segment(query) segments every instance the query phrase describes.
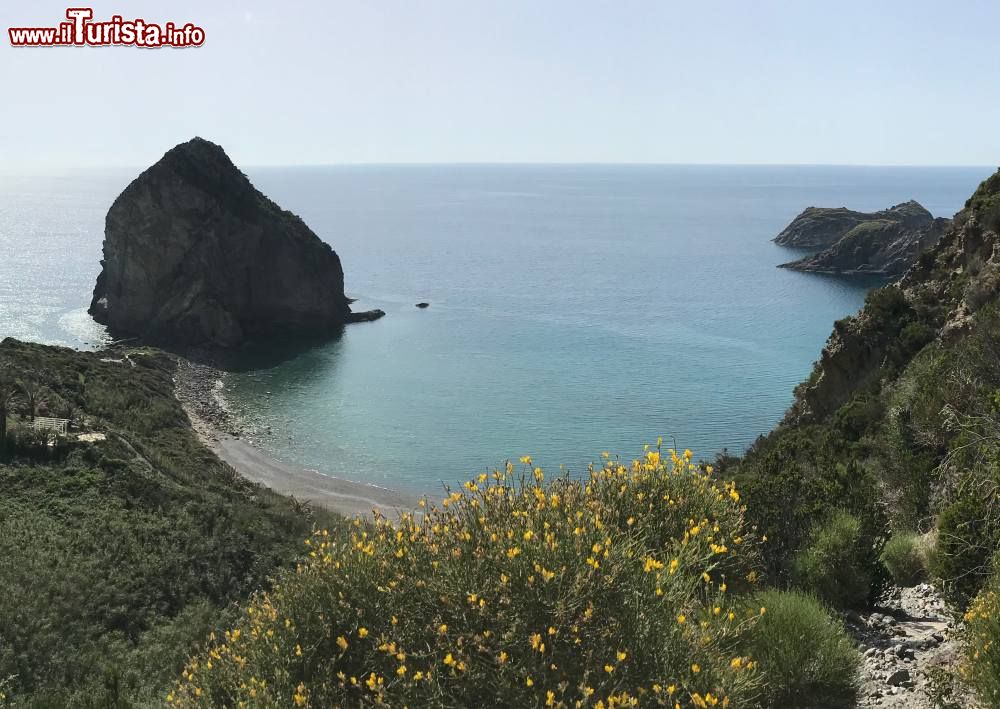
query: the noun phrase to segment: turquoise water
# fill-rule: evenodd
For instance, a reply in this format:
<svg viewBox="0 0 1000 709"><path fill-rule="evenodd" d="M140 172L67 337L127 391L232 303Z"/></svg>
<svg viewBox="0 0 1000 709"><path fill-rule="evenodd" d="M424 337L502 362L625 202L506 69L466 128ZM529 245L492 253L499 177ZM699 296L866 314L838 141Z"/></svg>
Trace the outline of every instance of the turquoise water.
<svg viewBox="0 0 1000 709"><path fill-rule="evenodd" d="M376 323L350 326L340 338L289 356L275 349L247 362L260 368L229 375L226 394L238 410L253 411L259 442L281 459L344 477L417 491L429 491L526 453L546 468L581 471L605 449L631 456L659 435L708 457L723 448L738 452L777 422L790 402L793 386L807 375L836 319L857 310L871 284L775 269L796 254L769 241L790 219L809 204L875 210L915 197L936 215L951 216L990 168L676 167L612 166L385 166L247 170L255 184L284 207L297 213L340 253L349 291L361 308L382 307L389 315ZM0 334L85 347L99 341L102 333L84 314L98 266L104 211L132 175L108 173L55 180L0 178ZM427 311L414 308L418 300L432 303Z"/></svg>

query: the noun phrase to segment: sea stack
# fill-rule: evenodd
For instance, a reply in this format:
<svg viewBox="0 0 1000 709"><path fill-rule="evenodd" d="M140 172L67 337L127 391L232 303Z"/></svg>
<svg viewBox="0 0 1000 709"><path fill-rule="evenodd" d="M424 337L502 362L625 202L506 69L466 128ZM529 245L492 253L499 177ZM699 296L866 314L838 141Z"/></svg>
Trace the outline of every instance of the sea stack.
<svg viewBox="0 0 1000 709"><path fill-rule="evenodd" d="M256 189L219 146L199 137L172 148L156 163L141 174L116 198L106 217L102 264L89 313L116 335L133 335L156 344L231 348L250 340L297 334L320 334L337 330L348 322L376 319L381 312L352 313L344 289L344 276L339 256L297 216L282 209Z"/></svg>

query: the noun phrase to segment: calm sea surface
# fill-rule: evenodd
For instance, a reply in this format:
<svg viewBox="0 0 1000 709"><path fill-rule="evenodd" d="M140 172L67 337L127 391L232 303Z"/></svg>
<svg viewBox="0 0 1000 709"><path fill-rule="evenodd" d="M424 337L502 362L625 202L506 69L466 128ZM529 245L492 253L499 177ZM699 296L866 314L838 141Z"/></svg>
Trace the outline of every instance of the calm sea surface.
<svg viewBox="0 0 1000 709"><path fill-rule="evenodd" d="M674 167L610 166L387 166L249 169L248 174L261 190L300 216L339 252L344 264L348 292L362 308L382 307L389 315L376 323L350 326L341 338L294 354L277 348L246 361L257 368L228 376L227 393L235 408L252 412L263 445L281 459L340 476L415 491L431 491L527 453L545 468L581 471L605 449L631 457L659 435L706 457L725 447L737 452L775 425L790 402L793 386L807 375L836 319L857 310L871 284L775 269L796 255L769 240L806 205L875 210L915 197L938 217L954 214L990 168ZM104 213L135 172L80 173L60 178L0 178L0 335L85 348L101 343L104 332L85 314L100 258ZM426 311L413 307L418 300L432 303Z"/></svg>

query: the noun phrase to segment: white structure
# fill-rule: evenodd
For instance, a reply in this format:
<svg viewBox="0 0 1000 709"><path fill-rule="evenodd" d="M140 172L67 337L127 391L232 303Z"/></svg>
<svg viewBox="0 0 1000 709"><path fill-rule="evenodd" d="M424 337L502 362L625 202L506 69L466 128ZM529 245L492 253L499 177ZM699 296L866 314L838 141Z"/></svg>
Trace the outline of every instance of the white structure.
<svg viewBox="0 0 1000 709"><path fill-rule="evenodd" d="M36 430L50 430L62 435L66 435L68 431L69 419L45 417L36 417L30 426Z"/></svg>

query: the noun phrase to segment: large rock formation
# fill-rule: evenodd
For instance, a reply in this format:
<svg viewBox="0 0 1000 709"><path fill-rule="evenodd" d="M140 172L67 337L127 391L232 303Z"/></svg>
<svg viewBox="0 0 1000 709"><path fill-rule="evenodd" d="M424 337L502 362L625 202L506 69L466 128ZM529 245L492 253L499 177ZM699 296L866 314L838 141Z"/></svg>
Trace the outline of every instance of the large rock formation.
<svg viewBox="0 0 1000 709"><path fill-rule="evenodd" d="M948 226L949 220L935 218L917 202L910 201L882 211L870 213L857 212L841 208L807 208L774 239L777 244L799 248L825 249L818 254L779 265L796 270L851 275L870 275L899 276L914 263L921 252L936 243Z"/></svg>
<svg viewBox="0 0 1000 709"><path fill-rule="evenodd" d="M285 334L317 334L332 331L354 320L374 319L381 311L352 314L344 289L344 276L339 256L298 217L282 209L256 189L219 146L199 137L173 148L135 179L114 202L106 216L103 267L96 284L89 313L114 333L136 335L158 344L233 347L247 340Z"/></svg>
<svg viewBox="0 0 1000 709"><path fill-rule="evenodd" d="M899 222L911 227L932 222L933 216L916 201L912 200L881 211L868 213L850 210L844 207L834 208L809 207L802 212L783 230L773 240L777 245L805 249L824 249L830 247L856 226L864 222L877 221Z"/></svg>
<svg viewBox="0 0 1000 709"><path fill-rule="evenodd" d="M940 218L931 220L915 223L882 219L861 222L852 228L831 246L818 254L780 265L779 267L803 271L849 275L867 275L898 276L903 274L916 260L920 253L937 242L946 230L951 220Z"/></svg>

